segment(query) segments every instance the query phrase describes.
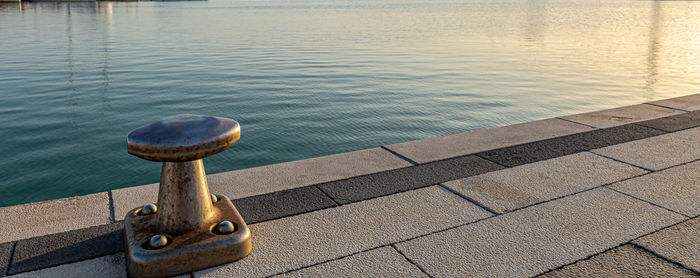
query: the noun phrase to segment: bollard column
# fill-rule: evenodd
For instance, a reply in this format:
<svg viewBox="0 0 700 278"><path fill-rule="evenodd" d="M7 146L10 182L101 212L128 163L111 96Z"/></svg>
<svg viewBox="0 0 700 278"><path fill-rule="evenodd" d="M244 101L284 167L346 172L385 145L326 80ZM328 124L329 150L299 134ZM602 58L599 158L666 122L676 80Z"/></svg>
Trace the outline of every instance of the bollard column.
<svg viewBox="0 0 700 278"><path fill-rule="evenodd" d="M127 136L127 148L129 153L144 159L163 163L157 204L150 204L131 210L125 217L124 225L127 267L130 277L168 277L231 262L246 257L252 250L250 231L228 196L210 194L202 159L228 149L240 138L240 125L235 121L223 118L184 114L167 118L136 129Z"/></svg>

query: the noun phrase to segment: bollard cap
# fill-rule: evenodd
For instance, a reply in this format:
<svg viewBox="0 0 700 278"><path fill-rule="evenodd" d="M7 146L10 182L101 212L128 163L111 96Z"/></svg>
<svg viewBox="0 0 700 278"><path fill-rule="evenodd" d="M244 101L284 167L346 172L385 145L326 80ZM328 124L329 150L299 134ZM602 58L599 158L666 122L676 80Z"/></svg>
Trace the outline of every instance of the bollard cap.
<svg viewBox="0 0 700 278"><path fill-rule="evenodd" d="M127 148L129 154L148 160L163 162L183 162L201 159L215 154L230 148L240 137L240 126L236 121L225 118L186 114L180 114L137 128L127 135Z"/></svg>

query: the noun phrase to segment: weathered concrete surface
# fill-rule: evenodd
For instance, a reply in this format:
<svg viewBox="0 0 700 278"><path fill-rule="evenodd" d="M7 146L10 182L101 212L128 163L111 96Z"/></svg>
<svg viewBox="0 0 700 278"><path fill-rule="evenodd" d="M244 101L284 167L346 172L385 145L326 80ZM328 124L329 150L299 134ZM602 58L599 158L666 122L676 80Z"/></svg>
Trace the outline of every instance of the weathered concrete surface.
<svg viewBox="0 0 700 278"><path fill-rule="evenodd" d="M545 139L592 130L592 128L558 119L546 119L537 121L458 134L401 143L390 145L386 147L418 163L424 163L488 150Z"/></svg>
<svg viewBox="0 0 700 278"><path fill-rule="evenodd" d="M694 111L680 114L641 122L637 124L650 127L668 132L674 132L686 129L700 126L700 110L696 110Z"/></svg>
<svg viewBox="0 0 700 278"><path fill-rule="evenodd" d="M700 215L700 161L675 167L610 185L611 188L650 202L663 207L679 212L692 217Z"/></svg>
<svg viewBox="0 0 700 278"><path fill-rule="evenodd" d="M598 129L586 132L573 134L565 136L518 145L483 152L478 154L480 156L503 165L511 167L545 160L562 156L618 144L664 134L666 133L652 128L631 124L602 129Z"/></svg>
<svg viewBox="0 0 700 278"><path fill-rule="evenodd" d="M111 191L114 207L114 211L115 221L123 220L128 212L132 209L150 203L156 203L159 189L159 184L147 184L149 185L144 185L119 189Z"/></svg>
<svg viewBox="0 0 700 278"><path fill-rule="evenodd" d="M225 195L232 199L236 199L315 184L404 167L412 165L387 151L380 148L373 148L364 150L278 164L208 175L207 176L209 187L212 193ZM138 206L157 201L158 187L157 183L144 186L120 189L112 191L116 220L122 220L128 211Z"/></svg>
<svg viewBox="0 0 700 278"><path fill-rule="evenodd" d="M682 221L684 217L666 210L615 192L605 188L599 188L534 206L467 225L401 243L396 245L399 250L433 277L518 277L533 276L562 265L569 264L663 227Z"/></svg>
<svg viewBox="0 0 700 278"><path fill-rule="evenodd" d="M14 244L13 242L7 242L5 243L0 243L0 277L4 277L8 270L11 257L11 255Z"/></svg>
<svg viewBox="0 0 700 278"><path fill-rule="evenodd" d="M681 264L700 273L700 216L683 223L665 229L653 234L645 236L633 242L659 255Z"/></svg>
<svg viewBox="0 0 700 278"><path fill-rule="evenodd" d="M196 277L263 277L288 271L342 257L366 250L484 218L491 214L463 199L436 186L425 188L309 213L251 225L251 229L254 251L244 260L194 273Z"/></svg>
<svg viewBox="0 0 700 278"><path fill-rule="evenodd" d="M585 152L506 169L463 179L447 182L445 185L465 196L499 213L503 213L533 204L578 192L595 187L643 174L647 171L589 153Z"/></svg>
<svg viewBox="0 0 700 278"><path fill-rule="evenodd" d="M337 205L333 200L314 186L297 188L281 191L234 200L234 204L237 209L248 225L249 224L294 215L311 211L332 207Z"/></svg>
<svg viewBox="0 0 700 278"><path fill-rule="evenodd" d="M398 277L428 277L415 266L409 262L395 250L391 247L382 247L343 258L307 268L280 275L274 277L284 278L299 277Z"/></svg>
<svg viewBox="0 0 700 278"><path fill-rule="evenodd" d="M700 94L693 94L689 95L675 98L660 100L651 102L649 103L653 104L689 111L700 110Z"/></svg>
<svg viewBox="0 0 700 278"><path fill-rule="evenodd" d="M88 228L75 231L53 234L40 237L22 240L18 241L15 248L11 266L8 274L12 274L64 264L81 260L81 259L98 257L103 255L116 253L124 250L123 231L123 223L113 223L92 228Z"/></svg>
<svg viewBox="0 0 700 278"><path fill-rule="evenodd" d="M106 192L95 194L28 204L8 207L0 207L0 242L6 242L49 234L79 229L96 225L107 224L110 222L110 217L109 200Z"/></svg>
<svg viewBox="0 0 700 278"><path fill-rule="evenodd" d="M643 139L593 150L592 152L599 154L645 168L645 169L658 170L700 159L700 128L693 128L686 130L677 132Z"/></svg>
<svg viewBox="0 0 700 278"><path fill-rule="evenodd" d="M22 273L7 277L18 278L79 278L103 278L107 277L114 278L128 278L126 270L126 262L124 254L120 252L115 254L58 266ZM189 274L184 274L170 278L190 278Z"/></svg>
<svg viewBox="0 0 700 278"><path fill-rule="evenodd" d="M604 128L651 119L683 113L683 112L652 105L642 104L616 108L567 116L560 118L600 128Z"/></svg>
<svg viewBox="0 0 700 278"><path fill-rule="evenodd" d="M19 278L30 277L34 278L47 277L45 278L76 277L116 277L127 277L124 253L116 253L118 254L100 257L93 259L67 264L35 271L22 273L8 277Z"/></svg>
<svg viewBox="0 0 700 278"><path fill-rule="evenodd" d="M583 278L594 277L683 277L697 277L693 272L676 265L668 262L649 253L627 244L594 256L592 257L550 272L538 277L544 278L567 277L579 277Z"/></svg>
<svg viewBox="0 0 700 278"><path fill-rule="evenodd" d="M337 202L343 204L396 193L436 184L447 181L480 174L505 168L493 162L472 155L433 162L374 174L321 184L318 187L328 194Z"/></svg>

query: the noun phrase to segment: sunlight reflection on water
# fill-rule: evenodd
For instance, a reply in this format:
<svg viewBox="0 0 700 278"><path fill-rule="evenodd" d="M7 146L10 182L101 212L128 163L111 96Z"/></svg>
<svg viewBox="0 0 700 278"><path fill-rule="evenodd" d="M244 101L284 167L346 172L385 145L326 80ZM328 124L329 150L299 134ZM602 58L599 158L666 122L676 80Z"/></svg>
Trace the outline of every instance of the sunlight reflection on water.
<svg viewBox="0 0 700 278"><path fill-rule="evenodd" d="M269 1L0 3L0 128L3 132L0 166L0 206L90 193L158 181L160 166L128 155L123 141L131 129L173 114L188 113L230 117L242 124L242 139L233 149L206 160L207 170L211 173L338 153L388 144L642 102L700 92L700 2L688 1L499 0L491 1L421 1L273 0Z"/></svg>

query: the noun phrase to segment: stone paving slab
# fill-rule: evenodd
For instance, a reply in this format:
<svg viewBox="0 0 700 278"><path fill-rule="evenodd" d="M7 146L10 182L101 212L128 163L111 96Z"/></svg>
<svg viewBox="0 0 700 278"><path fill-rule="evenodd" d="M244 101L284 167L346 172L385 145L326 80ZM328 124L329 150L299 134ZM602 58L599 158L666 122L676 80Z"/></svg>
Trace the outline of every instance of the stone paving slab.
<svg viewBox="0 0 700 278"><path fill-rule="evenodd" d="M337 205L334 201L314 186L303 187L260 195L234 200L234 205L245 220L247 224L250 224L307 212L332 207Z"/></svg>
<svg viewBox="0 0 700 278"><path fill-rule="evenodd" d="M389 145L387 148L416 162L423 163L476 153L488 150L545 139L593 130L589 127L559 119L553 118L543 120L481 130L457 134Z"/></svg>
<svg viewBox="0 0 700 278"><path fill-rule="evenodd" d="M221 173L206 176L212 193L225 195L231 199L237 199L336 180L410 166L413 165L381 148L363 150L296 161ZM152 184L144 186L120 189L112 191L116 220L123 220L127 212L138 206L157 202L158 184Z"/></svg>
<svg viewBox="0 0 700 278"><path fill-rule="evenodd" d="M150 203L156 203L159 189L159 184L152 184L130 187L113 190L111 192L112 196L115 221L119 221L123 220L128 212L134 208Z"/></svg>
<svg viewBox="0 0 700 278"><path fill-rule="evenodd" d="M699 161L675 167L610 185L611 188L658 205L684 214L692 217L700 215L700 161Z"/></svg>
<svg viewBox="0 0 700 278"><path fill-rule="evenodd" d="M635 105L616 108L580 114L565 116L560 118L599 128L605 128L657 118L683 113L680 111L647 104L638 104L640 105Z"/></svg>
<svg viewBox="0 0 700 278"><path fill-rule="evenodd" d="M681 264L696 271L700 277L700 216L683 223L665 229L653 234L645 236L633 242L661 256Z"/></svg>
<svg viewBox="0 0 700 278"><path fill-rule="evenodd" d="M544 278L569 277L579 277L583 278L594 277L669 277L697 277L694 273L677 265L668 262L630 244L626 244L589 258L542 275L537 277Z"/></svg>
<svg viewBox="0 0 700 278"><path fill-rule="evenodd" d="M681 130L700 126L700 110L695 111L667 117L646 121L637 123L640 125L662 130L669 132L673 132Z"/></svg>
<svg viewBox="0 0 700 278"><path fill-rule="evenodd" d="M650 102L652 104L654 104L672 108L685 110L687 111L700 110L700 94L695 94L679 97Z"/></svg>
<svg viewBox="0 0 700 278"><path fill-rule="evenodd" d="M622 163L611 160L588 152L584 152L534 163L528 164L445 183L446 186L463 195L499 213L504 213L530 205L560 197L643 174L647 171Z"/></svg>
<svg viewBox="0 0 700 278"><path fill-rule="evenodd" d="M17 278L21 278L28 277L37 278L44 277L48 278L89 277L116 277L127 277L124 253L118 253L113 255L105 256L92 259L39 270L35 271L22 273L8 277Z"/></svg>
<svg viewBox="0 0 700 278"><path fill-rule="evenodd" d="M504 167L476 156L465 156L395 170L338 181L323 184L319 185L319 188L330 195L336 202L343 204L396 193L408 190L437 184L442 182L475 175L496 170L503 169Z"/></svg>
<svg viewBox="0 0 700 278"><path fill-rule="evenodd" d="M477 154L479 156L506 166L512 167L544 160L589 150L659 135L666 133L659 130L632 124L609 128L596 130L545 140L488 151Z"/></svg>
<svg viewBox="0 0 700 278"><path fill-rule="evenodd" d="M124 250L123 232L123 222L118 222L108 225L104 225L96 227L83 229L77 231L67 232L22 240L17 242L9 272L11 274L49 267L55 266L88 258L92 258L108 254L119 252Z"/></svg>
<svg viewBox="0 0 700 278"><path fill-rule="evenodd" d="M359 252L484 218L492 215L471 203L437 186L425 188L309 213L250 225L253 243L253 251L250 256L240 261L194 273L196 277L262 277L285 272L343 257Z"/></svg>
<svg viewBox="0 0 700 278"><path fill-rule="evenodd" d="M410 259L433 277L516 277L533 276L603 251L663 227L682 221L685 217L669 211L615 192L605 188L598 188L467 225L397 244L397 248Z"/></svg>
<svg viewBox="0 0 700 278"><path fill-rule="evenodd" d="M392 247L382 247L343 258L307 268L291 272L286 274L273 276L278 278L305 277L404 277L428 277L415 266L409 262Z"/></svg>
<svg viewBox="0 0 700 278"><path fill-rule="evenodd" d="M8 242L4 243L0 243L0 277L4 277L8 270L11 257L12 247L13 249L14 243L15 242Z"/></svg>
<svg viewBox="0 0 700 278"><path fill-rule="evenodd" d="M96 225L107 224L110 222L110 214L108 194L105 192L95 194L28 204L8 207L0 207L0 242L6 242L33 237L79 229Z"/></svg>
<svg viewBox="0 0 700 278"><path fill-rule="evenodd" d="M689 162L700 159L700 127L687 130L643 139L593 150L590 151L599 154L645 168L645 169L658 170Z"/></svg>

